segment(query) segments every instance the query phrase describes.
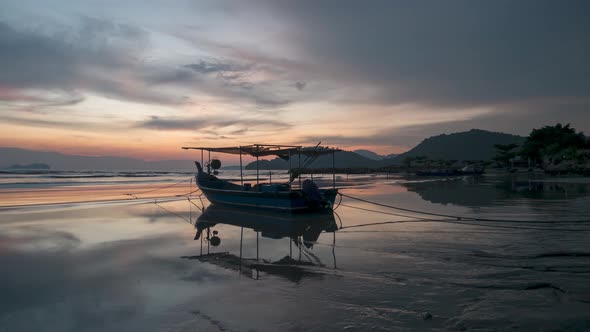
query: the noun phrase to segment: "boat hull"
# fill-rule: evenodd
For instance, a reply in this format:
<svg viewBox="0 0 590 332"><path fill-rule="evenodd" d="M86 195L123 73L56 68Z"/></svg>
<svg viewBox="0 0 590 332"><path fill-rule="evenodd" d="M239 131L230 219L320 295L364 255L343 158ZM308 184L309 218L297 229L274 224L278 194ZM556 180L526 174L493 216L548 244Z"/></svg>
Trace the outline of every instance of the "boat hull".
<svg viewBox="0 0 590 332"><path fill-rule="evenodd" d="M208 187L197 181L199 187L205 196L211 203L252 208L289 211L293 212L300 211L314 211L332 209L337 193L336 189L319 190L328 204L323 205L310 202L305 198L303 192L298 190L284 191L268 191L264 192L240 190L227 190Z"/></svg>

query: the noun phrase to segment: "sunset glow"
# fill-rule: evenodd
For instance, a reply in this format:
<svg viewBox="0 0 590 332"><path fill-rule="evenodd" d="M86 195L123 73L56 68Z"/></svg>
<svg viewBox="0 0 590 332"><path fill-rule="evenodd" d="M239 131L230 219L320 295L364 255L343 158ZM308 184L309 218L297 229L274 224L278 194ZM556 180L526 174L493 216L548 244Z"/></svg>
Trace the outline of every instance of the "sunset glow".
<svg viewBox="0 0 590 332"><path fill-rule="evenodd" d="M513 18L500 24L516 33L507 35L497 29L506 7L467 8L459 15L456 6L395 5L383 1L363 10L361 3L329 11L309 1L286 3L206 1L175 1L173 5L139 1L117 2L7 1L0 6L0 145L70 154L124 156L152 160L194 158L193 153L180 150L182 145L219 146L260 143L313 144L321 143L351 150L361 148L384 154L404 152L428 136L476 128L525 135L533 128L558 122L572 122L582 131L590 132L587 94L589 90L588 79L580 76L589 66L581 55L589 44L583 37L583 30L561 25L552 27L573 38L569 45L531 28L546 29L527 6L512 6ZM480 10L488 15L473 30L467 17ZM449 25L441 28L427 18L435 12ZM457 35L457 32L479 30L481 35ZM556 54L544 56L541 47L547 50L560 49ZM436 40L440 43L423 44L419 40ZM526 46L518 41L528 39Z"/></svg>

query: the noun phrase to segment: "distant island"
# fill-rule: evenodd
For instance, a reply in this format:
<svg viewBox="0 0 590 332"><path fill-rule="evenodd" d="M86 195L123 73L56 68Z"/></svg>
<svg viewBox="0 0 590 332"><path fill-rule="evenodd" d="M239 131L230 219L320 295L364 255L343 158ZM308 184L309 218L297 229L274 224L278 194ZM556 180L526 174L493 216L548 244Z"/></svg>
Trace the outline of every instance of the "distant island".
<svg viewBox="0 0 590 332"><path fill-rule="evenodd" d="M90 156L68 155L56 152L38 151L16 148L4 148L0 147L0 169L5 169L20 165L28 166L31 165L51 165L51 169L58 170L153 170L162 171L166 170L183 171L190 171L195 170L195 166L192 160L174 160L146 161L133 158L109 156ZM14 169L26 169L24 168L11 168Z"/></svg>
<svg viewBox="0 0 590 332"><path fill-rule="evenodd" d="M43 163L30 163L32 164L27 164L23 165L19 164L14 164L10 166L5 168L5 169L14 170L48 170L52 168L47 164Z"/></svg>

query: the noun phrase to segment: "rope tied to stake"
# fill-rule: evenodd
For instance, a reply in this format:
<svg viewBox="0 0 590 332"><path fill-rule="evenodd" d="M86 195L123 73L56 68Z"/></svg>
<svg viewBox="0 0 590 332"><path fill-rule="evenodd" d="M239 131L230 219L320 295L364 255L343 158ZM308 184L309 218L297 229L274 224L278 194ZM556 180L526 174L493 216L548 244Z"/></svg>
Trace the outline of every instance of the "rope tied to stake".
<svg viewBox="0 0 590 332"><path fill-rule="evenodd" d="M571 220L553 221L529 220L520 220L498 219L463 216L443 214L404 208L387 204L372 201L344 194L339 192L338 194L344 197L370 204L396 210L413 213L421 215L432 216L442 218L448 218L452 220L463 221L474 221L508 223L514 223L514 222L535 224L544 223L549 223L554 224L559 223L563 224L570 223L590 223L590 219ZM419 217L399 214L390 213L393 215L409 218L420 219L428 219ZM385 212L372 210L371 212L390 214ZM344 206L343 204L339 204Z"/></svg>

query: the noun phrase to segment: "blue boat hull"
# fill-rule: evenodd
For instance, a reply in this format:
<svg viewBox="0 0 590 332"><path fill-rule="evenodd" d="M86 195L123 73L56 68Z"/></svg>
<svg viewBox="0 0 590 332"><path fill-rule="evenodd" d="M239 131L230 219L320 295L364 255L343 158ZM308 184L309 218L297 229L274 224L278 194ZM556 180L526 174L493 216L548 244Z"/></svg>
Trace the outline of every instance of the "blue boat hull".
<svg viewBox="0 0 590 332"><path fill-rule="evenodd" d="M309 202L301 190L277 191L254 191L244 190L242 186L237 186L236 189L227 189L211 188L202 183L197 176L197 184L205 196L211 203L254 208L293 211L315 211L325 209L332 209L337 193L337 189L328 189L320 190L326 204L316 204L319 202Z"/></svg>

